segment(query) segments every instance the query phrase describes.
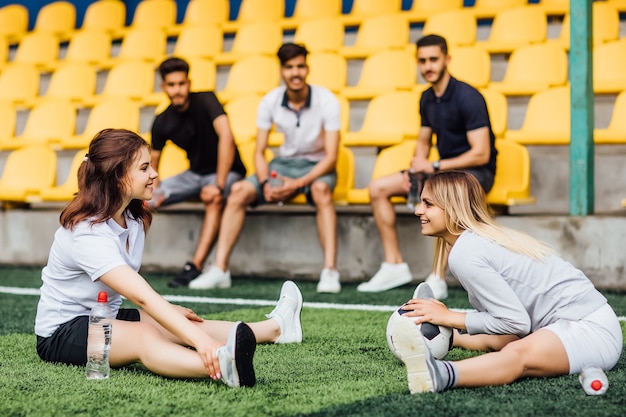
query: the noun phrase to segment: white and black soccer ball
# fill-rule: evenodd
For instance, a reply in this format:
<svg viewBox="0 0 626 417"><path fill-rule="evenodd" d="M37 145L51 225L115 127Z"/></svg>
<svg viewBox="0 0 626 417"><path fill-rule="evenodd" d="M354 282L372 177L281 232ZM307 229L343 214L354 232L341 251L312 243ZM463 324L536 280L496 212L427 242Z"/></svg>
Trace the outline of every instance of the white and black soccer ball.
<svg viewBox="0 0 626 417"><path fill-rule="evenodd" d="M425 342L431 353L436 359L443 359L452 347L453 339L453 332L451 328L443 326L436 325L429 323L415 324L419 327ZM391 335L391 325L393 321L399 319L401 315L408 311L401 307L393 312L388 321L386 333L387 341L390 349L396 358L400 359L396 351Z"/></svg>

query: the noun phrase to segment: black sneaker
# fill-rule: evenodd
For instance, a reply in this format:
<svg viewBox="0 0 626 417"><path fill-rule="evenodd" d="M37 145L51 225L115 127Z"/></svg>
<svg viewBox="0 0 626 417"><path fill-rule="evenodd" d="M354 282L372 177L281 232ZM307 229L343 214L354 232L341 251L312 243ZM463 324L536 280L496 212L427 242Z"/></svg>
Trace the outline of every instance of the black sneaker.
<svg viewBox="0 0 626 417"><path fill-rule="evenodd" d="M192 262L187 262L181 272L175 276L175 278L168 283L168 286L173 288L182 287L187 287L190 281L191 281L200 275L201 273Z"/></svg>

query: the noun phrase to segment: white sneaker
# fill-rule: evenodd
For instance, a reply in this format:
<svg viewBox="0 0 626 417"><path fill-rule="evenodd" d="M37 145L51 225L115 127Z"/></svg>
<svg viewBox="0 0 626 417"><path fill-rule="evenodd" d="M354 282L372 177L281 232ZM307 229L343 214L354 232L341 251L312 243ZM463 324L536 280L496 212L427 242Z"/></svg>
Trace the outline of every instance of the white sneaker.
<svg viewBox="0 0 626 417"><path fill-rule="evenodd" d="M253 359L256 348L256 339L253 332L247 324L240 322L235 322L232 327L227 340L226 345L221 347L217 350L217 354L220 366L221 379L227 385L231 387L251 387L255 385L256 379L253 363Z"/></svg>
<svg viewBox="0 0 626 417"><path fill-rule="evenodd" d="M216 266L211 266L208 271L203 273L196 278L191 281L188 286L191 289L201 289L224 288L231 288L231 276L229 271L224 272Z"/></svg>
<svg viewBox="0 0 626 417"><path fill-rule="evenodd" d="M302 340L302 330L300 317L303 301L301 293L296 284L292 281L286 281L281 288L280 297L273 311L265 316L269 319L273 318L278 322L281 332L281 334L275 343L277 344L294 343L300 343Z"/></svg>
<svg viewBox="0 0 626 417"><path fill-rule="evenodd" d="M435 297L431 287L425 282L423 282L418 285L413 294L413 299L434 299Z"/></svg>
<svg viewBox="0 0 626 417"><path fill-rule="evenodd" d="M382 292L410 283L413 278L407 263L399 264L399 269L391 268L389 263L383 262L377 273L367 282L362 283L357 287L357 291L362 292Z"/></svg>
<svg viewBox="0 0 626 417"><path fill-rule="evenodd" d="M338 293L341 291L340 276L339 272L337 270L333 270L326 268L321 272L319 281L317 287L317 293Z"/></svg>
<svg viewBox="0 0 626 417"><path fill-rule="evenodd" d="M431 288L435 298L439 300L447 299L448 295L448 290L446 281L434 273L431 273L424 282L426 282Z"/></svg>

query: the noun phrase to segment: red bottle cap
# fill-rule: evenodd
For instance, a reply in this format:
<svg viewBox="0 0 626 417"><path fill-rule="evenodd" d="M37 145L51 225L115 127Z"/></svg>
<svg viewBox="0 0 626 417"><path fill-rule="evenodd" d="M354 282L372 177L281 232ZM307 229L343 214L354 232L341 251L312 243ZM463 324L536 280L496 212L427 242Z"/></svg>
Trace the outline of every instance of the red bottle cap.
<svg viewBox="0 0 626 417"><path fill-rule="evenodd" d="M274 170L272 170L270 174L270 175L272 178L276 178L278 175L276 171Z"/></svg>
<svg viewBox="0 0 626 417"><path fill-rule="evenodd" d="M103 291L102 291L98 293L97 302L100 303L108 303L108 296L107 292Z"/></svg>
<svg viewBox="0 0 626 417"><path fill-rule="evenodd" d="M599 380L593 380L591 383L591 387L594 391L598 391L601 390L603 385L601 381Z"/></svg>

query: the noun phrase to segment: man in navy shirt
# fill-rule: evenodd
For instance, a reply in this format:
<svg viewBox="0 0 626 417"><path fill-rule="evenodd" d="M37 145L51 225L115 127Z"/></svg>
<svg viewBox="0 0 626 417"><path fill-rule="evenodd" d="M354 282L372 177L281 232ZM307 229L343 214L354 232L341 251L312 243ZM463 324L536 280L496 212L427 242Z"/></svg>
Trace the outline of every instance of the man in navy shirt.
<svg viewBox="0 0 626 417"><path fill-rule="evenodd" d="M410 283L413 278L408 265L403 261L397 237L395 210L390 200L392 196L406 196L410 186L409 172L420 173L425 178L430 174L442 170L466 170L477 178L487 193L493 185L496 166L495 136L492 131L489 116L484 98L475 88L452 77L447 68L450 59L445 38L437 35L426 35L417 41L417 65L423 77L432 86L423 92L420 102L421 127L417 139L416 150L409 169L374 180L369 187L372 210L381 238L386 259L370 281L360 284L357 290L363 292L379 292ZM426 280L437 299L447 298L447 285L445 281L445 271L433 271ZM428 158L434 134L438 137L436 146L441 159L431 163Z"/></svg>

